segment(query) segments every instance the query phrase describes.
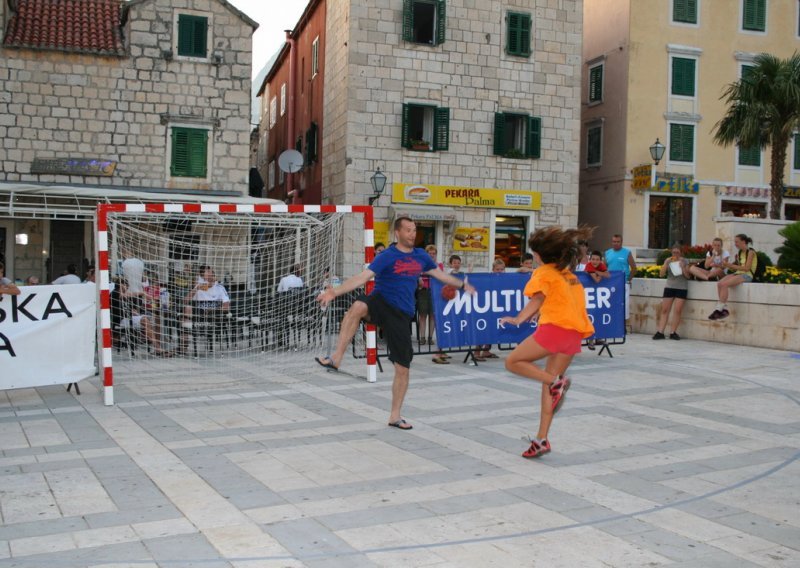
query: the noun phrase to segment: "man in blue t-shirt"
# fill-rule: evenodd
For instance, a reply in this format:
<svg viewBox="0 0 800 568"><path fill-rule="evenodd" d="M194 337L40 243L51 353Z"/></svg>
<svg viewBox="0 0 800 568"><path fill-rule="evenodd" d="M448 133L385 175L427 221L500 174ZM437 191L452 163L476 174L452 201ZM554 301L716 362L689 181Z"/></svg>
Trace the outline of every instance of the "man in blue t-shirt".
<svg viewBox="0 0 800 568"><path fill-rule="evenodd" d="M614 234L611 241L612 247L605 252L605 259L608 271L624 271L625 275L625 313L626 325L629 318L629 313L630 283L637 270L637 266L630 250L626 248L622 247L622 236L619 234Z"/></svg>
<svg viewBox="0 0 800 568"><path fill-rule="evenodd" d="M361 273L348 279L339 286L326 288L317 298L324 307L337 297L362 287L374 277L375 285L369 296L362 295L352 305L343 318L335 351L329 357L314 358L321 366L337 371L361 320L375 324L383 328L389 352L389 359L394 365L395 372L392 390L392 404L388 425L408 431L413 427L401 417L401 409L409 382L409 369L413 354L410 324L415 312L415 292L420 274L426 274L442 282L472 294L476 291L472 285L439 269L428 253L422 249L414 247L416 236L416 223L408 217L399 217L394 224L395 243L376 256L372 263Z"/></svg>

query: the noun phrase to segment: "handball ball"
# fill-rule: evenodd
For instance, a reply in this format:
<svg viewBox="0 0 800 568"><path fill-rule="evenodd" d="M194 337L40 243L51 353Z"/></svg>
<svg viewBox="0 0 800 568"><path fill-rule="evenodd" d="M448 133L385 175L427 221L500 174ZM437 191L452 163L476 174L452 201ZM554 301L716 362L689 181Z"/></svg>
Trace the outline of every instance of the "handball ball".
<svg viewBox="0 0 800 568"><path fill-rule="evenodd" d="M454 299L457 291L455 287L450 285L444 285L441 293L443 298L448 301Z"/></svg>

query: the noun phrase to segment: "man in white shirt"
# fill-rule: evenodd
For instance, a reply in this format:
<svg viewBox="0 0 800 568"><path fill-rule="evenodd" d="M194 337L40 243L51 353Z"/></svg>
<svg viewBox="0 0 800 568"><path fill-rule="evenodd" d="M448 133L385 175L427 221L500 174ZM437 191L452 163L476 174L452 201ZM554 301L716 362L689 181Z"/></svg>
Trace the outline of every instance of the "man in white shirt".
<svg viewBox="0 0 800 568"><path fill-rule="evenodd" d="M296 264L292 273L282 278L279 283L277 290L279 293L288 291L293 288L301 288L304 286L304 282L300 276L302 268L300 264Z"/></svg>
<svg viewBox="0 0 800 568"><path fill-rule="evenodd" d="M190 290L185 299L183 328L190 331L193 327L193 312L196 312L194 316L199 322L212 323L215 328L220 325L219 315L230 313L230 298L224 286L216 281L214 270L205 264L199 268L199 275L194 287ZM188 346L188 333L183 333L181 340L181 352L185 353Z"/></svg>
<svg viewBox="0 0 800 568"><path fill-rule="evenodd" d="M63 275L56 279L52 283L53 285L74 284L78 284L82 283L81 278L77 274L77 267L74 263L67 266L67 274Z"/></svg>
<svg viewBox="0 0 800 568"><path fill-rule="evenodd" d="M134 294L139 294L143 293L144 283L144 273L145 267L144 263L141 259L129 256L127 252L123 251L124 259L121 266L123 276L127 284L129 291Z"/></svg>

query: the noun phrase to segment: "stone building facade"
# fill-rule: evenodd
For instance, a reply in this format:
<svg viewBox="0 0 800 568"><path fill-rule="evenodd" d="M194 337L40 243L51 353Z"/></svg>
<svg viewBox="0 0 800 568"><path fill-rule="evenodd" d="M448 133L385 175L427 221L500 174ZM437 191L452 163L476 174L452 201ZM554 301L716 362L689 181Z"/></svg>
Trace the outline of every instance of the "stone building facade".
<svg viewBox="0 0 800 568"><path fill-rule="evenodd" d="M224 0L134 0L127 2L105 0L68 6L21 0L14 2L0 2L0 93L0 188L6 208L34 185L39 191L50 186L89 188L100 200L107 189L166 192L165 199L177 193L247 196L250 143L251 36L258 24ZM57 224L18 218L0 220L6 235L4 253L12 267L17 256L21 263L14 275L35 273L49 280L69 263L85 262L91 256L90 227L68 236L69 246L55 232ZM39 251L52 251L59 242L62 251L56 258L46 252L28 264L25 246L10 243L24 229L37 237ZM53 5L67 11L59 17ZM48 218L47 212L29 217Z"/></svg>

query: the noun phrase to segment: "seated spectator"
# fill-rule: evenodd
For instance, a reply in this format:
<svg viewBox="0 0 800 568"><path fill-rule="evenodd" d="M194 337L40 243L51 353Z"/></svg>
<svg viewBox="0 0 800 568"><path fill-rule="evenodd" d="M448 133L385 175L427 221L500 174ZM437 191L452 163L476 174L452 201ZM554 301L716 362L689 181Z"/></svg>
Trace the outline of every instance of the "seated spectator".
<svg viewBox="0 0 800 568"><path fill-rule="evenodd" d="M277 290L279 293L286 292L294 288L303 288L304 283L301 277L302 269L301 264L295 264L292 273L281 278Z"/></svg>
<svg viewBox="0 0 800 568"><path fill-rule="evenodd" d="M698 264L693 264L689 269L690 274L697 279L706 281L713 280L718 280L725 276L726 272L724 267L724 263L729 261L730 256L729 252L723 249L723 243L721 238L715 238L712 242L712 249L708 251L702 267Z"/></svg>
<svg viewBox="0 0 800 568"><path fill-rule="evenodd" d="M27 278L26 277L25 284L27 286L33 286L38 285L40 284L40 280L38 276L32 275Z"/></svg>
<svg viewBox="0 0 800 568"><path fill-rule="evenodd" d="M83 281L85 283L95 283L95 270L93 266L89 266L87 270L87 272Z"/></svg>
<svg viewBox="0 0 800 568"><path fill-rule="evenodd" d="M20 291L18 287L9 279L4 276L5 265L0 261L0 300L3 294L14 295L19 295Z"/></svg>
<svg viewBox="0 0 800 568"><path fill-rule="evenodd" d="M522 257L521 264L517 271L519 273L531 273L535 270L534 263L534 256L530 253L525 253Z"/></svg>
<svg viewBox="0 0 800 568"><path fill-rule="evenodd" d="M162 349L155 327L152 315L144 312L139 301L141 295L135 292L131 292L124 281L119 283L110 294L110 300L113 319L119 318L118 323L119 328L123 330L130 330L142 334L157 356L172 356L173 353Z"/></svg>
<svg viewBox="0 0 800 568"><path fill-rule="evenodd" d="M724 276L717 284L718 302L714 311L709 316L709 320L719 320L727 318L730 313L727 306L727 302L730 288L738 286L744 283L752 283L758 264L758 257L755 250L749 247L753 240L745 234L737 234L734 239L734 243L737 250L735 262L723 261L722 266L733 273Z"/></svg>
<svg viewBox="0 0 800 568"><path fill-rule="evenodd" d="M76 275L78 270L76 264L69 264L67 267L66 273L53 281L52 284L55 285L75 284L79 284L82 282L79 276Z"/></svg>
<svg viewBox="0 0 800 568"><path fill-rule="evenodd" d="M185 329L193 329L192 319L197 315L206 320L215 320L216 316L230 313L230 298L224 286L216 280L214 269L206 265L202 265L199 269L199 274L195 286L186 294L184 309L184 320L181 326ZM184 333L181 339L181 353L185 353L188 346L188 335Z"/></svg>

